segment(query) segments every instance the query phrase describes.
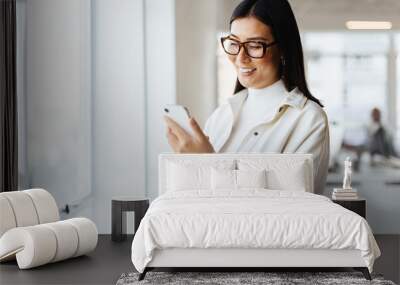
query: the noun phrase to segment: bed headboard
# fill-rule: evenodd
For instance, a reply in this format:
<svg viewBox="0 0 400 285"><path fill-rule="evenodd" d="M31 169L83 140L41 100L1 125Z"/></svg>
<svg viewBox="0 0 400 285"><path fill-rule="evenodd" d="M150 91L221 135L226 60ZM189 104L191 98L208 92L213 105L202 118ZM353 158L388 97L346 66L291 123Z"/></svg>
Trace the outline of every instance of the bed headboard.
<svg viewBox="0 0 400 285"><path fill-rule="evenodd" d="M285 175L292 171L296 171L296 168L300 163L304 169L305 191L313 193L314 189L313 184L313 163L312 154L287 154L265 153L261 154L257 153L229 153L207 154L185 154L163 153L159 155L159 196L167 191L167 171L169 162L181 162L183 161L203 163L222 161L232 160L236 166L239 165L244 165L255 162L255 164L260 163L276 169L282 169L282 177L277 179L284 179Z"/></svg>

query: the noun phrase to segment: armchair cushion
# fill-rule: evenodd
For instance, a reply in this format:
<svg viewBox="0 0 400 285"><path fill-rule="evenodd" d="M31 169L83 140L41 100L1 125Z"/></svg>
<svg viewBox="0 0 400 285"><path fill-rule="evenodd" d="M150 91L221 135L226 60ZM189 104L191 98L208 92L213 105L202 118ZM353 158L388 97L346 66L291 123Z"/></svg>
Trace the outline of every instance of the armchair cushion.
<svg viewBox="0 0 400 285"><path fill-rule="evenodd" d="M0 262L9 260L16 259L20 269L25 269L82 255L91 251L96 247L98 235L97 229L94 223L90 220L86 218L75 218L63 221L58 221L59 217L58 208L54 199L50 193L43 189L30 189L30 190L7 192L0 193Z"/></svg>
<svg viewBox="0 0 400 285"><path fill-rule="evenodd" d="M57 205L54 199L50 193L43 189L30 189L30 190L6 192L0 193L0 211L2 219L0 221L0 237L8 230L15 227L29 226L58 221L59 219L59 214Z"/></svg>
<svg viewBox="0 0 400 285"><path fill-rule="evenodd" d="M32 226L14 228L6 232L0 239L0 261L12 260L15 256L20 269L27 269L45 264L83 255L93 250L97 244L97 230L95 224L87 218L74 218L68 220L51 223Z"/></svg>

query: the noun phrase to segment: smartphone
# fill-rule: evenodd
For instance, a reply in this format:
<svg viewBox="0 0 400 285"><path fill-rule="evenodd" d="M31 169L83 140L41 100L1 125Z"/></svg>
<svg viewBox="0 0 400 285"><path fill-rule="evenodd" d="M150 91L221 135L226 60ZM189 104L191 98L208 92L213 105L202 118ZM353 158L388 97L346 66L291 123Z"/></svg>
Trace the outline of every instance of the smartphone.
<svg viewBox="0 0 400 285"><path fill-rule="evenodd" d="M168 116L176 122L187 132L193 136L193 132L189 122L190 116L189 110L185 107L181 105L179 105L169 104L164 107L164 114Z"/></svg>

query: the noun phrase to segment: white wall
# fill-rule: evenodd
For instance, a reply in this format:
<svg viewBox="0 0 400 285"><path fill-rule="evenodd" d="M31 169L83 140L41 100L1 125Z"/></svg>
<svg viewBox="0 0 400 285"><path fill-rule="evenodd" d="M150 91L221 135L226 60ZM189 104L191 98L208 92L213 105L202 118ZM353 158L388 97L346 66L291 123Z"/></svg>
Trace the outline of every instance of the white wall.
<svg viewBox="0 0 400 285"><path fill-rule="evenodd" d="M158 196L158 154L162 152L170 152L171 150L167 142L166 136L165 125L163 118L163 107L167 104L174 104L177 102L176 93L176 60L175 53L176 45L175 22L175 0L145 0L145 47L146 105L146 144L147 148L146 157L146 169L147 167L146 183L147 193L150 198L154 198Z"/></svg>
<svg viewBox="0 0 400 285"><path fill-rule="evenodd" d="M26 161L27 187L42 187L48 189L55 197L59 206L78 202L85 197L79 208L72 207L72 214L62 216L68 218L79 214L94 219L101 233L109 233L111 228L111 200L114 195L156 197L158 190L158 153L171 151L165 136L165 125L162 117L164 104L178 103L187 105L202 125L215 106L215 51L216 5L213 1L180 3L177 9L175 0L90 0L55 1L49 0L21 1L26 7L26 34L20 31L21 41L26 40L26 49L20 49L20 62L21 85L26 113L21 115L21 122L26 121L26 157L21 160ZM188 15L192 20L185 24ZM24 9L18 11L22 17ZM24 127L20 136L24 137Z"/></svg>
<svg viewBox="0 0 400 285"><path fill-rule="evenodd" d="M90 0L55 1L51 0L26 1L26 89L25 100L26 110L26 143L27 180L30 187L42 187L50 191L60 205L85 196L91 192L90 108Z"/></svg>
<svg viewBox="0 0 400 285"><path fill-rule="evenodd" d="M19 0L18 17L18 93L20 116L20 179L22 187L43 187L52 193L60 207L67 204L82 204L73 208L70 215L62 215L63 219L82 214L95 220L100 233L109 233L111 229L111 200L113 196L157 196L158 154L169 150L165 135L164 123L162 119L162 106L176 102L175 51L175 0L131 0L70 0L66 1L38 0L33 1ZM143 34L146 28L147 37Z"/></svg>
<svg viewBox="0 0 400 285"><path fill-rule="evenodd" d="M158 196L158 157L159 153L172 151L166 140L165 124L162 117L164 104L181 104L187 106L202 126L216 106L216 61L215 54L217 41L216 36L216 24L217 2L213 0L202 1L190 0L145 0L145 40L146 110L147 154L146 158L147 168L147 178L146 183L147 195L152 199Z"/></svg>
<svg viewBox="0 0 400 285"><path fill-rule="evenodd" d="M217 11L218 3L214 0L193 1L181 0L176 0L176 50L177 102L189 108L191 115L196 118L200 125L203 127L207 119L217 105L216 86L216 48L218 43L217 34Z"/></svg>
<svg viewBox="0 0 400 285"><path fill-rule="evenodd" d="M93 2L93 58L94 62L93 79L94 94L93 99L93 145L93 176L94 204L94 218L100 232L105 233L111 231L111 200L113 196L119 195L140 196L145 194L145 101L143 28L143 2L138 0L133 1L119 0L98 0Z"/></svg>
<svg viewBox="0 0 400 285"><path fill-rule="evenodd" d="M228 31L229 29L229 21L234 9L241 1L242 0L220 0L216 2L218 6L217 9L217 27L219 31Z"/></svg>

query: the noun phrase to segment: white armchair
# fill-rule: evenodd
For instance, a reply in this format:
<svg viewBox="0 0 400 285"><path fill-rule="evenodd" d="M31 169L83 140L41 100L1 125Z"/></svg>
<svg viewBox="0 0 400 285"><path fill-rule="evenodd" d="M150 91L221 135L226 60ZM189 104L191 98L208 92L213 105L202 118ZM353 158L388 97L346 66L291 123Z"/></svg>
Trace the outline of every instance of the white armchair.
<svg viewBox="0 0 400 285"><path fill-rule="evenodd" d="M83 255L95 249L97 244L98 234L95 224L90 220L86 218L75 218L63 221L59 221L59 217L58 208L54 199L48 191L41 189L31 189L29 190L0 193L0 262L16 259L20 269L26 269Z"/></svg>

